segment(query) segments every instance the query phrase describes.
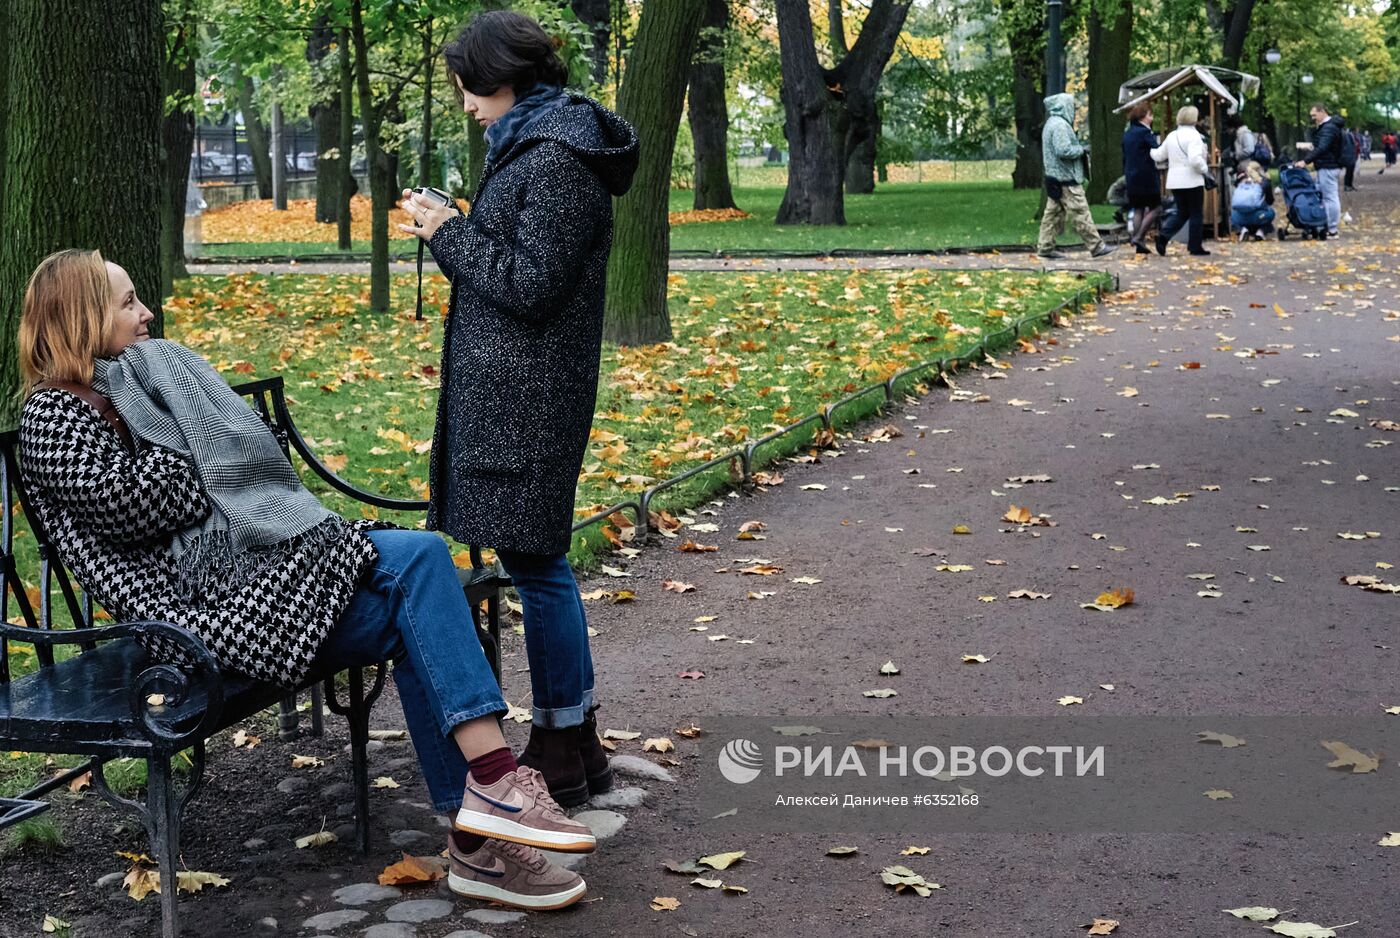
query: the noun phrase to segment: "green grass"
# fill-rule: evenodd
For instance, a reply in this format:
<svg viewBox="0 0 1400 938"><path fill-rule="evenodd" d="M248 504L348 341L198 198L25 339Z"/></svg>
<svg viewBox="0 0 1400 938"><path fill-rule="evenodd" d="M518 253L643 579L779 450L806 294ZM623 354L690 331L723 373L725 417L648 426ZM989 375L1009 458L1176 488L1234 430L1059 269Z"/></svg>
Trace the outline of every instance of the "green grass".
<svg viewBox="0 0 1400 938"><path fill-rule="evenodd" d="M816 412L824 405L923 361L957 356L1019 317L1041 313L1092 284L1062 271L902 271L740 272L673 274L670 279L672 343L631 348L604 347L593 439L579 482L576 505L581 518ZM414 277L395 276L390 314L368 312L368 277L299 275L200 277L181 282L165 307L167 335L206 355L231 382L282 374L294 418L313 449L344 477L369 491L400 498L426 499L429 449L436 405L445 281L436 275L425 282L426 322L413 321ZM731 483L725 466L668 489L652 505L678 512L698 505ZM382 517L410 527L421 524L421 513L378 512L307 480L330 507L349 517ZM608 545L596 526L574 536L574 561L594 563ZM768 444L757 454L759 463L789 454L810 443L810 430ZM883 405L883 395L872 395L841 411L840 420L848 424ZM37 583L37 563L17 530L20 573L27 583ZM12 669L21 675L36 665L30 646L12 644ZM108 771L114 787L144 785L144 765L137 763L128 782ZM20 767L0 759L0 786ZM929 377L926 372L899 385L901 394Z"/></svg>
<svg viewBox="0 0 1400 938"><path fill-rule="evenodd" d="M1033 244L1039 228L1040 190L1013 190L1008 180L883 184L871 195L849 195L845 197L846 226L779 226L773 223L784 192L782 185L736 188L736 204L753 217L736 221L681 224L671 228L671 250L678 252L701 251L785 251L934 250L956 247ZM290 256L312 258L339 254L333 242L242 242L206 245L203 259ZM670 211L687 211L693 206L693 192L673 189L670 200ZM391 255L415 256L411 242L391 241ZM1110 206L1094 206L1095 219L1104 224L1113 218ZM354 242L354 254L368 256L368 242ZM1080 244L1073 232L1066 232L1061 244Z"/></svg>
<svg viewBox="0 0 1400 938"><path fill-rule="evenodd" d="M783 187L741 188L734 193L738 207L753 217L745 220L678 225L671 228L672 251L742 250L747 251L932 250L954 247L1033 244L1038 233L1040 197L1039 190L1013 190L1007 181L881 185L874 194L845 196L846 226L777 226L773 221L783 197ZM692 208L693 193L672 191L671 211L683 211ZM1100 206L1094 208L1096 220L1104 223L1112 218L1112 207ZM1081 243L1070 232L1061 243Z"/></svg>

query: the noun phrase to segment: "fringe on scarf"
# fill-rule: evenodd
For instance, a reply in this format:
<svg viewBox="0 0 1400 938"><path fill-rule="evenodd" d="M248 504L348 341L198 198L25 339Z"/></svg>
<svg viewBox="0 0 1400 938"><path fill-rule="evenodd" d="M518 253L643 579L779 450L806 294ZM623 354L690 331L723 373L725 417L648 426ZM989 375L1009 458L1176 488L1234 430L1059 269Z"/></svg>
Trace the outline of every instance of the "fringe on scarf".
<svg viewBox="0 0 1400 938"><path fill-rule="evenodd" d="M303 533L271 545L240 551L234 550L228 530L209 532L188 543L176 560L176 587L182 601L200 605L214 601L231 588L238 588L263 579L291 562L296 553L308 549L317 556L346 537L350 529L341 517L331 516Z"/></svg>

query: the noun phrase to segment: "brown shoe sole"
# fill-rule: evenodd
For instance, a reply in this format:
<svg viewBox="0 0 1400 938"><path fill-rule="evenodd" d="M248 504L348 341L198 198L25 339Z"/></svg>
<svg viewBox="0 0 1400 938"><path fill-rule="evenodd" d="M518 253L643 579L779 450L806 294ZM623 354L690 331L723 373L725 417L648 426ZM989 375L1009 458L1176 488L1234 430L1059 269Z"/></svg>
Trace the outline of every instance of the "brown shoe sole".
<svg viewBox="0 0 1400 938"><path fill-rule="evenodd" d="M563 840L550 840L537 836L540 832L509 820L459 809L453 823L454 829L486 837L518 843L540 849L568 853L592 853L596 848L596 839L590 836L585 840ZM471 823L463 823L462 818L464 812L471 819Z"/></svg>

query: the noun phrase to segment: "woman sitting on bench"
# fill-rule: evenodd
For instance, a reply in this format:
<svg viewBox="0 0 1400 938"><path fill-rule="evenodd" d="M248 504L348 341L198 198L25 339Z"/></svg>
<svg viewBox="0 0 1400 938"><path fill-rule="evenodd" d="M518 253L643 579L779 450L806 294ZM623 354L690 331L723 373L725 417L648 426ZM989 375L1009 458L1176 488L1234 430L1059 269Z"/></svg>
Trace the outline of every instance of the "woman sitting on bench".
<svg viewBox="0 0 1400 938"><path fill-rule="evenodd" d="M302 485L268 426L198 355L182 346L148 337L153 314L138 299L126 271L92 251L68 250L46 258L31 277L24 298L17 345L26 391L20 427L20 462L29 500L60 556L90 596L119 621L159 620L183 626L203 641L222 666L292 689L314 675L390 660L410 734L436 809L451 813L449 886L458 894L531 909L559 908L577 901L586 889L579 875L549 862L535 848L588 853L596 844L588 828L561 813L537 770L517 764L496 719L508 709L484 655L447 545L437 534L343 519L328 510ZM169 661L171 648L149 649Z"/></svg>

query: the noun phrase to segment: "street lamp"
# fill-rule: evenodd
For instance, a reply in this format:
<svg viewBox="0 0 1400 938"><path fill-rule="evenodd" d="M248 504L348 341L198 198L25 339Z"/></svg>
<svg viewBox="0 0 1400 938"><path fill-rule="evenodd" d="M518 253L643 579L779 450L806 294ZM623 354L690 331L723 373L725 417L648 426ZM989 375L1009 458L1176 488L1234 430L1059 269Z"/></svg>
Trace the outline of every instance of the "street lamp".
<svg viewBox="0 0 1400 938"><path fill-rule="evenodd" d="M1311 85L1314 80L1312 73L1303 73L1298 76L1295 86L1295 125L1298 129L1298 134L1300 141L1304 135L1301 120L1301 89L1303 85Z"/></svg>
<svg viewBox="0 0 1400 938"><path fill-rule="evenodd" d="M1282 58L1281 52L1277 48L1271 47L1264 53L1265 61L1271 65L1276 65Z"/></svg>

